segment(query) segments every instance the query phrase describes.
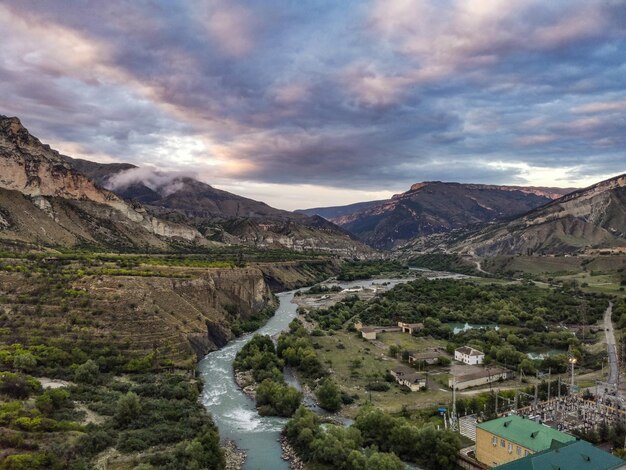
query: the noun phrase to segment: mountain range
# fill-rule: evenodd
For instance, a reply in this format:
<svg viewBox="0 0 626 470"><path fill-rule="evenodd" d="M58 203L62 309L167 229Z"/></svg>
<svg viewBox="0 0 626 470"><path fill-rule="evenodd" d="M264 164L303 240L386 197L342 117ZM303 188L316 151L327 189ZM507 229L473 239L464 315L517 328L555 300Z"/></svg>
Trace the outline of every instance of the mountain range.
<svg viewBox="0 0 626 470"><path fill-rule="evenodd" d="M583 189L509 186L451 183L436 181L416 183L407 191L384 200L290 212L215 188L190 176L161 174L126 163L98 163L62 155L29 133L17 118L0 116L0 248L15 245L39 245L64 248L93 247L122 250L166 251L235 245L323 252L344 256L361 257L373 254L372 248L407 253L444 251L475 255L576 253L597 249L623 249L626 245L626 174Z"/></svg>
<svg viewBox="0 0 626 470"><path fill-rule="evenodd" d="M569 254L599 250L626 251L626 173L571 193L513 220L499 223L470 234L462 239L453 243L448 243L448 249L455 252L473 254L482 256L526 254Z"/></svg>
<svg viewBox="0 0 626 470"><path fill-rule="evenodd" d="M275 209L263 203L222 191L189 177L170 178L168 184L161 187L152 187L132 179L133 184L109 186L113 177L140 169L130 164L101 164L62 155L32 136L17 118L0 116L0 241L7 243L36 244L57 247L100 247L112 249L153 250L171 250L184 245L188 248L227 244L241 244L267 248L287 248L297 250L312 250L342 255L358 256L371 250L349 233L324 219Z"/></svg>
<svg viewBox="0 0 626 470"><path fill-rule="evenodd" d="M390 199L329 208L320 208L305 210L299 212L309 215L317 214L353 233L372 246L381 249L390 249L398 247L415 238L453 231L518 216L541 206L574 190L573 188L550 188L451 183L432 181L414 184L407 192L395 195Z"/></svg>

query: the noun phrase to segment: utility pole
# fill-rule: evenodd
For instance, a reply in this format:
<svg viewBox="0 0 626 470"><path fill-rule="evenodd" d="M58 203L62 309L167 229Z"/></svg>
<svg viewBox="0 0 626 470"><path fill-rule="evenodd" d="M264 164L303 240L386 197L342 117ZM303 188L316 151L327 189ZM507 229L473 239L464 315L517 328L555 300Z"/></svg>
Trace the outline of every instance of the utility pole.
<svg viewBox="0 0 626 470"><path fill-rule="evenodd" d="M549 403L550 399L551 377L551 368L549 368L548 377L548 385L547 400Z"/></svg>
<svg viewBox="0 0 626 470"><path fill-rule="evenodd" d="M571 367L571 389L572 393L574 391L575 381L575 365L577 361L576 357L572 354L570 354L568 361L570 363Z"/></svg>
<svg viewBox="0 0 626 470"><path fill-rule="evenodd" d="M454 379L452 384L453 390L452 414L450 418L450 430L454 432L460 431L459 430L458 421L457 417L456 398L456 379Z"/></svg>

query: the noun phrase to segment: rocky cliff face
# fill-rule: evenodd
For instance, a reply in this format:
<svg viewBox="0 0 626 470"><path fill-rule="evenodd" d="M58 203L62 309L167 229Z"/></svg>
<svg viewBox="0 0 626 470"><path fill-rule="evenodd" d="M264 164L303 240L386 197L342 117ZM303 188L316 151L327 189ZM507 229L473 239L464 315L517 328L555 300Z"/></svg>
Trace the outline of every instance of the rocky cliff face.
<svg viewBox="0 0 626 470"><path fill-rule="evenodd" d="M599 248L606 249L626 247L626 174L599 183L588 188L576 191L540 208L504 224L498 224L474 234L452 245L451 250L481 255L516 254L550 254L582 252Z"/></svg>
<svg viewBox="0 0 626 470"><path fill-rule="evenodd" d="M72 168L60 154L31 135L21 124L17 118L8 118L0 116L0 188L16 191L30 197L34 204L54 220L58 220L54 205L50 200L57 199L85 202L111 209L117 212L125 219L151 234L166 238L174 238L191 241L201 238L198 231L187 226L157 219L146 212L141 206L129 204L114 194L98 187L88 178Z"/></svg>
<svg viewBox="0 0 626 470"><path fill-rule="evenodd" d="M224 346L233 336L231 326L237 321L248 319L265 308L277 305L272 291L308 284L336 272L336 266L331 262L318 261L263 264L231 269L206 269L169 266L157 269L154 275L75 275L56 279L54 283L63 283L63 290L50 290L50 276L37 274L36 261L20 259L1 263L19 263L35 273L27 279L21 271L0 270L0 295L3 299L0 314L11 313L3 316L3 326L10 330L12 341L21 342L32 336L34 331L54 331L59 341L106 342L129 354L144 356L157 350L161 364L168 361L177 366L190 368L208 352ZM63 300L48 300L67 289L80 294ZM40 299L40 292L48 292L39 303L24 302L24 298ZM39 261L45 265L50 261Z"/></svg>

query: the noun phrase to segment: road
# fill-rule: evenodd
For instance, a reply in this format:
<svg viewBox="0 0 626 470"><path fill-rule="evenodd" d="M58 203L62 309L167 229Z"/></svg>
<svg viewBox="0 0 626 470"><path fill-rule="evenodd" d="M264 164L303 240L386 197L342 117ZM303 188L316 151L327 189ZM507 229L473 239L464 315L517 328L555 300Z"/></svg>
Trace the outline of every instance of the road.
<svg viewBox="0 0 626 470"><path fill-rule="evenodd" d="M617 385L619 368L618 363L617 349L612 320L611 320L613 303L609 301L609 305L604 315L604 326L607 346L609 369L608 384Z"/></svg>
<svg viewBox="0 0 626 470"><path fill-rule="evenodd" d="M479 260L475 260L474 262L476 266L478 272L489 275L490 273L482 269L481 261Z"/></svg>

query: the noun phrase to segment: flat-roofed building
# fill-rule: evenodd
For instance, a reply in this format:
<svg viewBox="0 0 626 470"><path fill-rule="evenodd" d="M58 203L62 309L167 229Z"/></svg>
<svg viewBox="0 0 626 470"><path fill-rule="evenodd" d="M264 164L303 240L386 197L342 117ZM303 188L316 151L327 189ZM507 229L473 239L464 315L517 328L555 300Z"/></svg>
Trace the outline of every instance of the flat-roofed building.
<svg viewBox="0 0 626 470"><path fill-rule="evenodd" d="M575 437L529 419L515 415L509 415L481 423L476 426L476 459L480 462L489 466L494 467L540 452L556 448L576 440Z"/></svg>
<svg viewBox="0 0 626 470"><path fill-rule="evenodd" d="M371 340L375 340L377 337L378 328L364 326L360 329L361 334L364 339Z"/></svg>
<svg viewBox="0 0 626 470"><path fill-rule="evenodd" d="M456 388L459 390L484 385L502 380L506 380L513 377L514 373L507 369L496 367L489 367L477 371L473 371L466 374L451 377L448 382L448 387L453 388L453 382L456 382Z"/></svg>
<svg viewBox="0 0 626 470"><path fill-rule="evenodd" d="M433 348L425 351L417 352L413 352L409 353L408 358L409 364L415 364L424 363L429 365L433 365L438 363L440 357L448 357L448 356L445 350L437 348Z"/></svg>

